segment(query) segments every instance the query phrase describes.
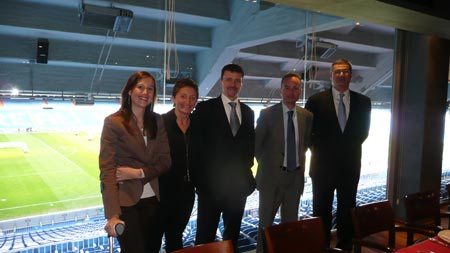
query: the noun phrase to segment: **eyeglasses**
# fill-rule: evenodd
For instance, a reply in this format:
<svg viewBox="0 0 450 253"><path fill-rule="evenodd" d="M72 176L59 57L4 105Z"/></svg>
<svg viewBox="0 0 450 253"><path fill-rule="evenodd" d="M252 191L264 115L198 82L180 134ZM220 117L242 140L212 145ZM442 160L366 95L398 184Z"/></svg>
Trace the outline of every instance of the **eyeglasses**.
<svg viewBox="0 0 450 253"><path fill-rule="evenodd" d="M338 75L342 73L342 74L347 75L351 74L351 70L347 69L337 69L339 70L334 70L333 73L334 75Z"/></svg>

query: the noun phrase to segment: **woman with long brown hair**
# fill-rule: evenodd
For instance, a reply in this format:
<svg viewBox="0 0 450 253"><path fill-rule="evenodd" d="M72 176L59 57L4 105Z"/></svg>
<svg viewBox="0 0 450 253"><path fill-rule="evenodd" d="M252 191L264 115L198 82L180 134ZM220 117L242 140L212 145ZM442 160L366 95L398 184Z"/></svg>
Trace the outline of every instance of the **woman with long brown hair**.
<svg viewBox="0 0 450 253"><path fill-rule="evenodd" d="M117 223L125 223L125 229L123 234L118 236L121 252L130 253L159 252L158 231L156 220L156 213L158 205L159 192L158 177L164 173L170 168L171 162L169 145L167 136L161 116L153 112L153 106L157 96L155 78L147 72L140 71L131 75L122 91L121 109L105 118L101 139L100 153L99 157L101 188L105 213L107 220L105 228L109 236L117 236L114 228Z"/></svg>

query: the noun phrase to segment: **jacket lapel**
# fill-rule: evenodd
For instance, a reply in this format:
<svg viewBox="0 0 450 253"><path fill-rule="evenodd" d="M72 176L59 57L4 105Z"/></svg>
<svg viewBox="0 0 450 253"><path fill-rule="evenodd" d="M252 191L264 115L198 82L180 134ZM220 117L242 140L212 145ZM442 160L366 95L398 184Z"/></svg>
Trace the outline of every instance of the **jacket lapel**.
<svg viewBox="0 0 450 253"><path fill-rule="evenodd" d="M343 134L342 130L341 130L337 116L337 113L332 92L332 91L331 87L328 91L328 93L326 93L328 97L327 101L328 101L329 112L331 113L330 118L332 124L333 124L335 131L340 132L338 133ZM344 131L345 133L345 128Z"/></svg>
<svg viewBox="0 0 450 253"><path fill-rule="evenodd" d="M133 142L131 146L138 152L139 156L139 157L142 161L146 161L148 159L148 155L146 154L151 154L151 152L147 152L147 149L151 148L154 145L145 145L144 137L143 137L142 133L135 122L134 121L132 125L134 133L131 137Z"/></svg>
<svg viewBox="0 0 450 253"><path fill-rule="evenodd" d="M298 135L299 144L301 141L301 135L304 131L304 124L305 120L304 119L304 115L300 110L298 106L295 106L296 113L297 119L298 133L299 137Z"/></svg>
<svg viewBox="0 0 450 253"><path fill-rule="evenodd" d="M352 126L354 121L358 119L354 118L358 116L355 115L356 110L357 111L356 107L358 106L357 98L356 97L356 93L350 91L350 109L349 114L346 125L346 129L351 127Z"/></svg>
<svg viewBox="0 0 450 253"><path fill-rule="evenodd" d="M221 96L220 96L216 98L216 101L217 115L220 121L224 123L220 124L230 133L228 134L232 136L232 132L226 112Z"/></svg>
<svg viewBox="0 0 450 253"><path fill-rule="evenodd" d="M286 130L284 126L284 117L283 113L282 102L280 102L276 107L274 111L273 112L274 117L273 115L275 129L273 130L276 131L278 134L279 132L279 140L283 140L283 143L284 145L286 133L285 132Z"/></svg>

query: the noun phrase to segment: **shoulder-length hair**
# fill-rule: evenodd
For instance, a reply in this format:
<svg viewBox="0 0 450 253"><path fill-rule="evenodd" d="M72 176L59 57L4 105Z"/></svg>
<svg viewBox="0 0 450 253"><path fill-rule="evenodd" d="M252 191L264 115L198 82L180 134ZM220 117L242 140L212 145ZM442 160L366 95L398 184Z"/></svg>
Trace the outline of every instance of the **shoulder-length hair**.
<svg viewBox="0 0 450 253"><path fill-rule="evenodd" d="M189 78L185 78L177 80L172 91L172 97L174 97L175 98L178 93L181 89L185 87L189 87L193 89L196 94L197 99L199 96L199 92L197 83L193 80Z"/></svg>
<svg viewBox="0 0 450 253"><path fill-rule="evenodd" d="M131 120L130 120L133 115L131 108L131 96L129 95L129 91L135 88L139 81L146 78L151 78L154 83L154 93L152 102L145 109L143 122L144 124L144 132L148 138L153 139L156 137L157 132L156 115L153 111L154 104L157 98L157 87L155 78L149 73L145 71L139 71L134 73L129 77L127 82L123 88L121 94L121 106L120 111L124 118L124 125L127 130L130 134L135 134L131 125Z"/></svg>

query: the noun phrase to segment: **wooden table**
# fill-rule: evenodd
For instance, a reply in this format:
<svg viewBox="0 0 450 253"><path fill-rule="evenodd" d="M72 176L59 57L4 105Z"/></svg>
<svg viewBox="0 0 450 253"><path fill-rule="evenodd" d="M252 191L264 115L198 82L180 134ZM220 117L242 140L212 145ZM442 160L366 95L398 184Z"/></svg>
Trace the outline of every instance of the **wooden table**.
<svg viewBox="0 0 450 253"><path fill-rule="evenodd" d="M419 253L417 252L424 253L432 253L430 252L438 253L450 253L450 243L447 243L436 236L434 239L448 245L449 246L445 246L438 243L430 240L426 240L422 242L397 250L395 253Z"/></svg>

